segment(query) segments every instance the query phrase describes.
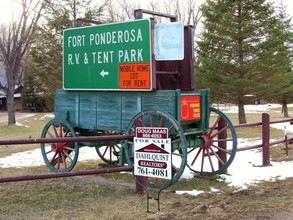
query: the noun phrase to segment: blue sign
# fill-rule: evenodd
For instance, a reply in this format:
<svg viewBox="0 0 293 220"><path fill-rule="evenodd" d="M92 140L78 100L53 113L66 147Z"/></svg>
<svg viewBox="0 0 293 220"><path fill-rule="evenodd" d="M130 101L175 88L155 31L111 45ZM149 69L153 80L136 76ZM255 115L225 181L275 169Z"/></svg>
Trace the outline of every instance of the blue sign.
<svg viewBox="0 0 293 220"><path fill-rule="evenodd" d="M155 59L158 60L183 60L184 56L184 27L183 23L179 22L172 22L170 23L164 23L156 24L155 27Z"/></svg>

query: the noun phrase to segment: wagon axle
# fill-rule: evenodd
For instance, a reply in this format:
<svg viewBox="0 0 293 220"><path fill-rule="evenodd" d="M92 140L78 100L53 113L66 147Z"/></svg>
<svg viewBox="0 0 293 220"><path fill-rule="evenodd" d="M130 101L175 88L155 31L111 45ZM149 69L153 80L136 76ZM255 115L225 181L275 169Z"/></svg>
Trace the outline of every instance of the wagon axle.
<svg viewBox="0 0 293 220"><path fill-rule="evenodd" d="M206 134L201 135L199 136L203 139L203 143L204 143L202 147L203 148L206 150L211 147L213 143L213 139L208 135Z"/></svg>

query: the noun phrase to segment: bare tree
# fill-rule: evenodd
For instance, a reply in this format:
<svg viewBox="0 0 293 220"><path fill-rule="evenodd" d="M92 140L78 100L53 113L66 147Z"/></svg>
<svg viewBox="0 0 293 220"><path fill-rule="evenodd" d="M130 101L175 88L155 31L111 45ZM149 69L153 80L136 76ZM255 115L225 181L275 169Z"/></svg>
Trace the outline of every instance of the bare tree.
<svg viewBox="0 0 293 220"><path fill-rule="evenodd" d="M172 1L168 0L150 0L146 1L128 0L105 0L106 9L105 16L108 16L111 23L112 22L123 21L129 19L133 19L133 13L134 9L146 9L150 11L160 12L164 14L175 15L179 21L183 23L188 26L192 26L195 30L194 41L197 41L200 36L200 24L202 15L200 7L204 0L176 0ZM169 22L169 19L164 18L157 16L153 17L158 23ZM195 60L195 66L199 65L199 60L197 54Z"/></svg>
<svg viewBox="0 0 293 220"><path fill-rule="evenodd" d="M200 8L201 0L177 0L173 1L167 0L150 0L147 6L148 10L160 12L166 14L175 15L179 21L183 22L185 25L189 25L194 27L195 28L197 27L200 20L201 16Z"/></svg>
<svg viewBox="0 0 293 220"><path fill-rule="evenodd" d="M25 69L23 63L28 48L33 39L34 33L41 15L41 12L45 5L47 1L21 0L21 13L15 18L13 18L8 26L2 25L0 32L0 60L3 64L6 76L7 81L7 85L0 85L0 87L6 94L7 103L8 119L8 125L15 124L15 104L14 100L15 86L19 83L22 78Z"/></svg>
<svg viewBox="0 0 293 220"><path fill-rule="evenodd" d="M199 25L201 18L201 13L200 6L204 0L177 0L173 1L167 0L155 0L141 1L131 0L133 1L127 0L104 0L103 4L107 6L106 7L105 16L107 16L109 21L112 22L122 21L134 18L133 13L135 9L146 9L150 11L160 12L166 14L173 15L177 16L178 20L182 22L186 25L192 26L195 30L199 30ZM156 16L155 20L159 23L165 22L165 20L169 20L161 17Z"/></svg>
<svg viewBox="0 0 293 220"><path fill-rule="evenodd" d="M106 3L107 7L106 8L106 13L108 17L109 15L109 21L112 22L117 22L127 20L135 18L134 17L133 13L135 9L138 9L142 6L137 1L133 1L131 4L128 0L107 0Z"/></svg>

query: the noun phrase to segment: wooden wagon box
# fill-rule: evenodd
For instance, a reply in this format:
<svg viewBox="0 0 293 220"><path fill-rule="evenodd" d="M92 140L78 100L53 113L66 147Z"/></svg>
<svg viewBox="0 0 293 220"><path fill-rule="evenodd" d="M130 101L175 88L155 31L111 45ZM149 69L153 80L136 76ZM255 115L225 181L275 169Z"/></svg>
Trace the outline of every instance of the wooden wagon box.
<svg viewBox="0 0 293 220"><path fill-rule="evenodd" d="M82 129L95 130L104 130L125 131L127 127L135 115L140 112L151 109L167 112L170 114L180 123L180 114L182 103L180 103L180 99L181 95L196 96L201 98L200 111L201 116L198 118L206 118L208 109L208 102L206 101L208 94L206 90L203 96L201 92L196 92L183 94L180 90L164 90L148 92L133 91L129 92L109 91L105 92L101 91L92 91L88 92L84 91L73 91L57 90L55 94L55 118L65 119L71 123L73 127L77 127ZM205 127L208 123L202 120L200 127Z"/></svg>
<svg viewBox="0 0 293 220"><path fill-rule="evenodd" d="M156 109L168 112L176 118L178 118L178 101L179 91L174 90L170 91L142 92L105 92L97 91L93 92L57 90L55 94L55 117L65 119L71 123L73 127L78 127L83 129L96 130L109 130L124 131L134 116L141 111L148 109Z"/></svg>

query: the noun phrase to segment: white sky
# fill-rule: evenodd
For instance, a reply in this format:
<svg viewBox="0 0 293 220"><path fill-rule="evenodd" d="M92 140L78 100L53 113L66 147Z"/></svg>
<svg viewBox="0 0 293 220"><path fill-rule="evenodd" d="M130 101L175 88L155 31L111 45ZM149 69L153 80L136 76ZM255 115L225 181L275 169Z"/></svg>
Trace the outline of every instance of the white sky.
<svg viewBox="0 0 293 220"><path fill-rule="evenodd" d="M21 2L23 0L0 0L0 6L1 4L0 11L0 24L3 23L8 23L11 19L14 12L14 17L19 13ZM287 9L287 13L291 16L293 16L293 1L291 0L269 0L267 1L273 2L277 5L281 2L283 2L283 4L288 6ZM135 1L140 1L144 3L149 0L137 0ZM202 1L204 0L200 0L198 1ZM132 1L130 0L129 0L130 2ZM181 0L184 1L186 0ZM61 1L63 0L59 0ZM94 0L96 1L98 0ZM157 0L159 1L161 0Z"/></svg>
<svg viewBox="0 0 293 220"><path fill-rule="evenodd" d="M13 15L14 17L16 12L17 13L18 13L20 9L20 4L16 2L18 2L19 1L9 0L0 0L1 4L0 11L0 24L5 23L9 23L9 21L11 21ZM14 15L13 14L14 12Z"/></svg>

